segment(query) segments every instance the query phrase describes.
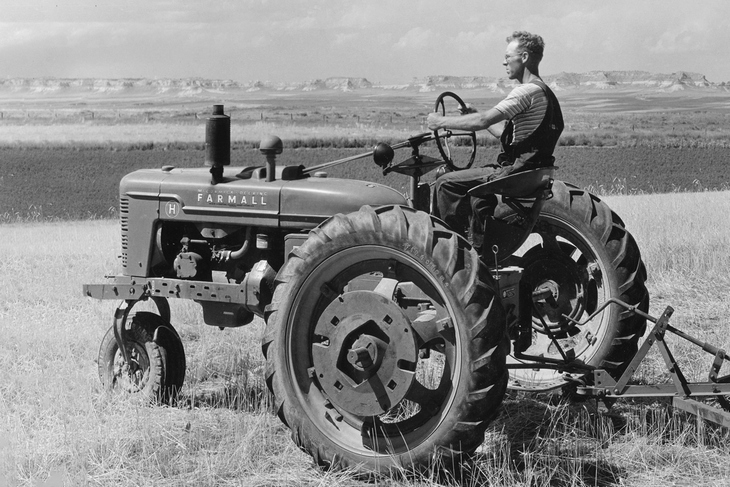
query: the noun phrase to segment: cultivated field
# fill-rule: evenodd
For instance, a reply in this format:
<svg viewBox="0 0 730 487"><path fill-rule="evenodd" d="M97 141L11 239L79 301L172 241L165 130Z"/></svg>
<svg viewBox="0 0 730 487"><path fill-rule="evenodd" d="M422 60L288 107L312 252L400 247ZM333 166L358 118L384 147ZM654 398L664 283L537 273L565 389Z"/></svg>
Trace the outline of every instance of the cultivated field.
<svg viewBox="0 0 730 487"><path fill-rule="evenodd" d="M166 164L181 167L202 167L205 156L201 148L178 148L166 150L160 148L112 150L96 147L81 149L66 147L0 147L0 222L41 221L52 219L80 219L116 216L119 180L127 173L139 168L159 168ZM730 188L730 172L727 168L728 149L716 147L691 149L635 147L559 147L556 152L557 178L591 190L598 194L639 194L644 193L721 190ZM278 158L278 164L311 166L368 152L374 143L368 148L287 148ZM326 170L330 176L359 179L382 183L407 192L408 178L395 174L385 176L369 157ZM231 159L232 167L264 164L264 160L258 149L241 147L232 151ZM494 162L498 151L493 147L479 147L476 165ZM396 162L410 157L408 148L397 151ZM435 147L424 148L425 154L438 156ZM432 179L433 173L425 178Z"/></svg>
<svg viewBox="0 0 730 487"><path fill-rule="evenodd" d="M259 345L263 326L259 321L242 329L222 331L204 326L197 304L173 301L172 317L185 342L188 364L184 398L179 407L150 407L126 398L102 393L96 373L96 353L104 331L110 326L114 304L82 298L81 283L100 282L104 275L117 272L118 228L115 221L0 224L0 366L4 372L0 385L0 485L209 486L240 485L361 485L344 474L324 473L312 467L310 459L298 451L272 411L262 378L262 361ZM597 414L593 401L574 405L552 402L546 397L508 396L499 418L490 429L475 464L466 468L465 484L514 486L581 485L726 485L730 482L729 433L672 411L660 402L618 402L610 414ZM672 324L713 344L728 348L730 241L727 223L730 212L730 192L708 192L655 195L617 196L606 198L637 238L648 267L652 315L658 315L669 303L677 309ZM702 381L709 367L709 356L672 342L676 356L690 378ZM659 383L669 379L656 353L637 377ZM380 480L378 485L436 485L437 478Z"/></svg>

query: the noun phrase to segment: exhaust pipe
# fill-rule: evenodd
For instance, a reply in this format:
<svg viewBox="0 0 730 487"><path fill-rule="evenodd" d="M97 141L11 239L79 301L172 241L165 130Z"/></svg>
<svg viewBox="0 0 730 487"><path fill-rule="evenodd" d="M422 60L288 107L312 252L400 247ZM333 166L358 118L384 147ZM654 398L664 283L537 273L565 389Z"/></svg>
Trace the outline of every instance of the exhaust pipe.
<svg viewBox="0 0 730 487"><path fill-rule="evenodd" d="M205 157L205 166L211 166L210 172L212 176L211 184L215 185L223 181L223 167L230 164L230 117L224 114L224 107L221 103L213 106L213 113L207 120L206 126Z"/></svg>

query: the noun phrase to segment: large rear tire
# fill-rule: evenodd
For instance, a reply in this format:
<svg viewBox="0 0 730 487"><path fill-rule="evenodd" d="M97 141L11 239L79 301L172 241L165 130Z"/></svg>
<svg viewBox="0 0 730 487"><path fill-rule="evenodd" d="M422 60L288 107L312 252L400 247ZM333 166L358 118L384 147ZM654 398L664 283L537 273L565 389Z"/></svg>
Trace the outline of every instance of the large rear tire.
<svg viewBox="0 0 730 487"><path fill-rule="evenodd" d="M453 467L482 443L486 427L497 412L506 388L505 359L508 347L504 333L505 319L489 274L467 242L427 214L403 207L364 208L349 215L336 215L311 232L306 243L293 251L278 274L274 298L266 313L267 328L262 346L267 362L267 383L274 395L278 416L292 431L293 440L322 467L350 468L362 475L429 468L435 465Z"/></svg>
<svg viewBox="0 0 730 487"><path fill-rule="evenodd" d="M532 291L545 286L551 289L558 305L557 309L547 304L538 305L532 316L532 344L524 353L556 360L562 359L557 346L548 338L543 321L557 337L561 348L575 355L576 361L608 370L615 378L620 375L636 352L638 341L647 328L645 319L615 304L610 305L591 320L585 321L611 298L616 298L646 312L649 305L649 296L645 286L646 272L637 244L618 215L596 196L586 191L556 180L552 186L553 197L546 201L530 238L510 259L509 263L523 267L523 299L530 300ZM570 377L556 370L529 367L524 369L510 369L510 389L547 390L564 386ZM514 354L508 358L508 363L531 364L535 362L515 358Z"/></svg>

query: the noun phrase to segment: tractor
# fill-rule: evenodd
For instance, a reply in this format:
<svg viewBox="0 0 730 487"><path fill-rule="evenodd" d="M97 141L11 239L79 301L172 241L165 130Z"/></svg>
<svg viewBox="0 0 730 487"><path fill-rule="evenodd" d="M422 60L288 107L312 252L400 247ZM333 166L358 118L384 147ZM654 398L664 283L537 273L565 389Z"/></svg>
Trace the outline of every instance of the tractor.
<svg viewBox="0 0 730 487"><path fill-rule="evenodd" d="M84 284L85 296L120 301L99 352L99 375L105 388L126 390L152 400L173 401L183 385L186 365L183 342L170 320L169 299L190 299L201 305L205 324L223 329L245 326L258 316L266 322L262 348L266 363L265 378L280 420L291 430L293 440L323 468L347 468L364 474L424 469L434 465L454 465L468 458L483 441L485 431L498 412L506 390L575 392L591 386L599 369L605 380L619 380L636 354L640 337L645 333L649 300L645 285L646 271L636 243L620 218L598 196L555 178L555 166L533 169L490 181L471 190L474 197L496 195L499 202L481 254L467 240L430 213L431 187L422 177L434 171L459 170L473 165L478 146L474 132L437 131L418 134L392 145L381 143L364 154L312 166L276 164L284 146L278 136L267 137L260 143L261 165L230 167L230 117L216 104L206 124L205 164L198 168L165 167L133 171L120 181L121 273L102 284ZM407 195L381 183L328 177L326 168L369 157L385 174L396 173L409 177ZM445 113L448 105L465 103L448 91L437 98L435 109ZM150 300L158 312L134 311L136 304ZM435 144L438 157L427 156L422 149ZM398 150L406 154L396 162Z"/></svg>

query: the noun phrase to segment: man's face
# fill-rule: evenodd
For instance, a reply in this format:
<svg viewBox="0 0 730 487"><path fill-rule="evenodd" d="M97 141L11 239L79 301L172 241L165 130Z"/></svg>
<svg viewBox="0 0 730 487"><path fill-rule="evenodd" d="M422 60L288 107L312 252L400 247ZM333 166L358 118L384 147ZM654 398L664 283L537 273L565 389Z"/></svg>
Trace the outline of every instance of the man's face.
<svg viewBox="0 0 730 487"><path fill-rule="evenodd" d="M515 40L510 42L507 46L505 53L505 59L503 63L506 69L506 72L509 79L521 79L524 72L525 53L520 51L518 41Z"/></svg>

